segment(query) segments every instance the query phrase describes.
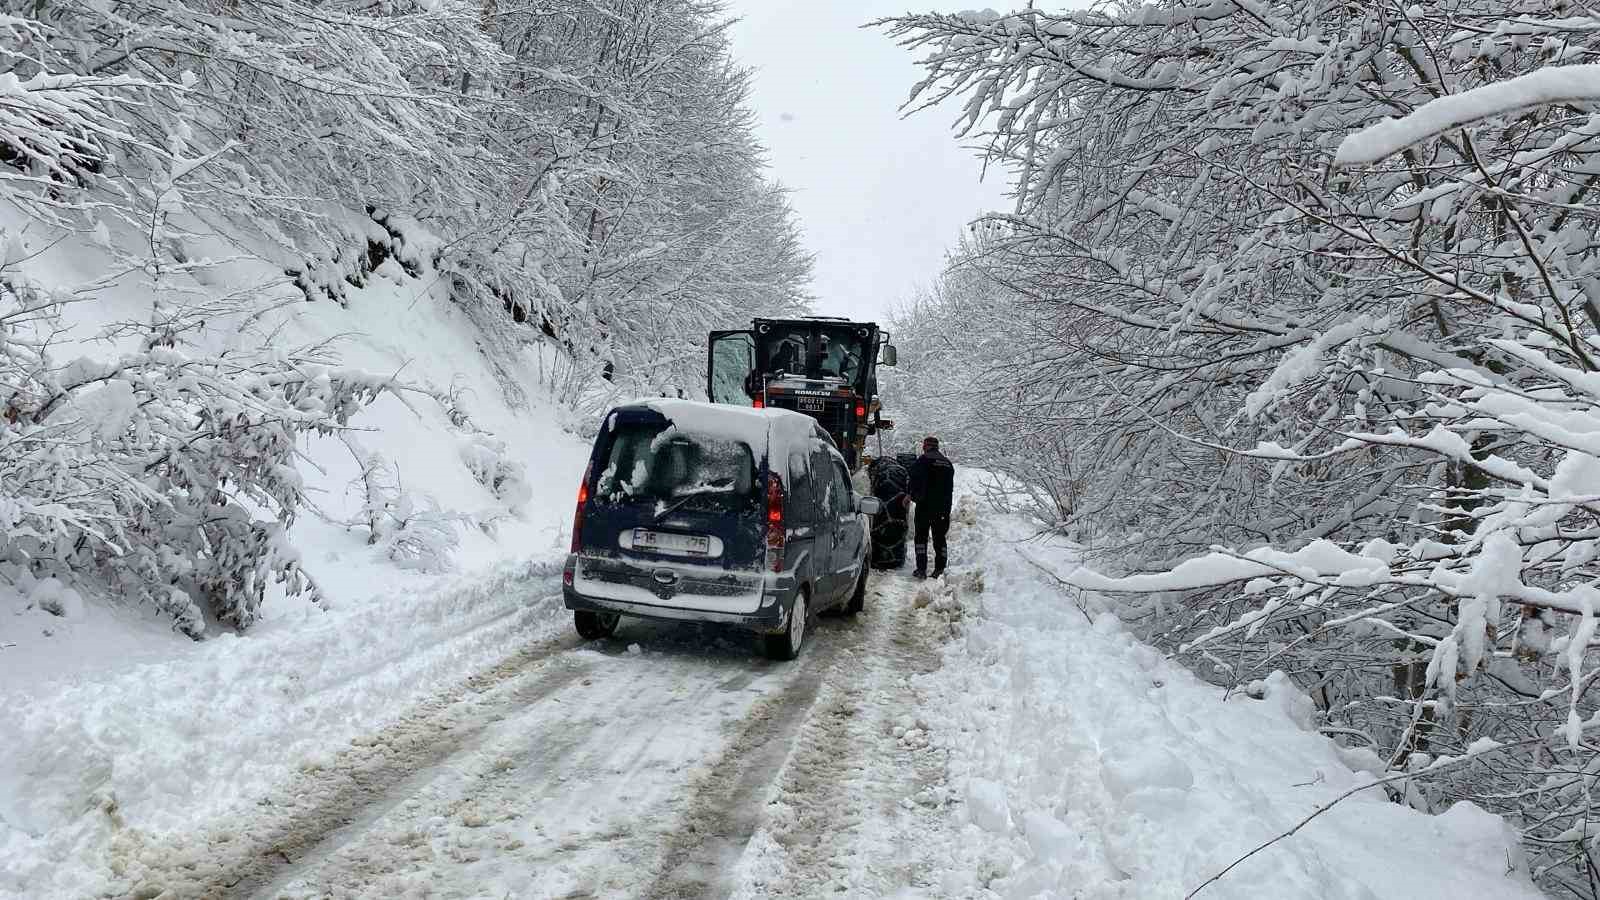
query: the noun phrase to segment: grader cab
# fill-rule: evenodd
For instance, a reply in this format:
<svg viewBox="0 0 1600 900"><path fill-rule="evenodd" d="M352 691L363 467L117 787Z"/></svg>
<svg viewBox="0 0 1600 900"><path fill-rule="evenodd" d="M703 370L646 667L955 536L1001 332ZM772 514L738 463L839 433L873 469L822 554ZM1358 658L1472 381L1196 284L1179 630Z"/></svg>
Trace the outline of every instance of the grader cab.
<svg viewBox="0 0 1600 900"><path fill-rule="evenodd" d="M830 317L805 317L792 319L755 318L750 329L712 332L709 341L707 392L711 402L790 409L812 416L828 431L854 472L863 464L867 436L894 424L881 418L877 396L877 365L894 366L897 354L888 334L875 324Z"/></svg>

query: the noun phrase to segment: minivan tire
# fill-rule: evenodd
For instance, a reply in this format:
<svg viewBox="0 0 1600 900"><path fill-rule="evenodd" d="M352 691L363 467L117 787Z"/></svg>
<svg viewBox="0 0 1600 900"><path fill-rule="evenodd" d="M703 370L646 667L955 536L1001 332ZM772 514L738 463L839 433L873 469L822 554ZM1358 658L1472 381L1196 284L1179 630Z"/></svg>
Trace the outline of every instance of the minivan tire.
<svg viewBox="0 0 1600 900"><path fill-rule="evenodd" d="M797 592L787 625L783 632L764 636L764 653L770 658L781 661L794 660L800 654L809 625L808 618L810 611L807 592L803 589Z"/></svg>
<svg viewBox="0 0 1600 900"><path fill-rule="evenodd" d="M866 597L868 574L870 567L867 560L863 560L861 571L854 590L844 609L845 615L854 616L863 611Z"/></svg>
<svg viewBox="0 0 1600 900"><path fill-rule="evenodd" d="M619 623L620 615L616 613L608 613L584 610L574 611L574 623L579 636L587 640L605 639L614 635Z"/></svg>

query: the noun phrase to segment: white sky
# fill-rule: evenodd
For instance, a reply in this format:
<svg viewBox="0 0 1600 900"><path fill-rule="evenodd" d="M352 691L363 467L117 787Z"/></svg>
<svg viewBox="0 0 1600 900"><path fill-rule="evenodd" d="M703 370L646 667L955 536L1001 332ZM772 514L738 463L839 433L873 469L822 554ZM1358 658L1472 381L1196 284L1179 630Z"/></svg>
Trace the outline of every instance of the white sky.
<svg viewBox="0 0 1600 900"><path fill-rule="evenodd" d="M993 171L980 182L981 160L957 141L950 127L957 111L951 105L902 119L898 108L920 76L913 55L878 30L858 27L868 21L905 12L910 2L916 10L954 11L976 7L1019 8L1025 3L985 0L729 0L729 13L741 18L730 34L739 62L756 69L753 101L773 173L788 188L809 248L816 256L814 288L818 313L882 319L890 306L909 297L917 286L931 283L964 224L983 211L1005 207L1003 172Z"/></svg>

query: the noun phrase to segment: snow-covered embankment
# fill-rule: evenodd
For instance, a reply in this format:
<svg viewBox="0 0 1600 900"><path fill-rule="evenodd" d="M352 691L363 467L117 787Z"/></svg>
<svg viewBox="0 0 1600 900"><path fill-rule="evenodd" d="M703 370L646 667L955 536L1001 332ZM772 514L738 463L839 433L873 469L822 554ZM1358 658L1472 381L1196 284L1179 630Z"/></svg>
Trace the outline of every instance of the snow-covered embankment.
<svg viewBox="0 0 1600 900"><path fill-rule="evenodd" d="M305 570L321 587L324 605L271 590L259 621L240 637L214 626L199 643L176 633L162 615L127 598L101 597L54 612L41 607L36 594L0 583L0 722L0 897L89 896L106 886L119 841L197 830L239 815L298 770L325 761L356 737L381 728L412 706L562 625L558 578L576 485L587 450L542 382L540 348L532 341L493 360L482 348L478 332L438 278L411 277L390 263L348 294L346 305L289 298L272 320L285 346L333 340L342 364L397 376L417 393L385 396L353 417L349 432L304 441L299 473L316 508L302 513L288 534ZM393 481L397 515L435 514L451 537L419 555L369 533L358 451ZM64 244L33 260L34 277L66 286L84 278L93 248ZM484 474L485 459L520 462L522 483L496 492ZM103 314L135 316L147 298L134 288L108 296ZM265 276L242 262L215 275L249 285ZM109 353L90 339L103 322L81 322L83 353ZM231 338L220 327L206 336L223 344ZM453 397L449 410L429 395Z"/></svg>
<svg viewBox="0 0 1600 900"><path fill-rule="evenodd" d="M958 896L986 886L1004 896L1183 897L1240 857L1374 775L1352 770L1333 743L1310 729L1311 700L1277 676L1264 685L1264 699L1224 694L1136 639L1092 597L1077 605L1047 574L1074 568L1072 548L1033 536L1026 522L977 508L969 498L969 523L955 533L953 586L932 601L959 607L960 625L939 670L918 680L923 718L936 740L950 748L949 777L964 823L946 889ZM1358 792L1286 839L1262 850L1199 893L1204 898L1536 898L1520 862L1515 833L1503 821L1467 802L1433 817L1388 802L1381 788Z"/></svg>

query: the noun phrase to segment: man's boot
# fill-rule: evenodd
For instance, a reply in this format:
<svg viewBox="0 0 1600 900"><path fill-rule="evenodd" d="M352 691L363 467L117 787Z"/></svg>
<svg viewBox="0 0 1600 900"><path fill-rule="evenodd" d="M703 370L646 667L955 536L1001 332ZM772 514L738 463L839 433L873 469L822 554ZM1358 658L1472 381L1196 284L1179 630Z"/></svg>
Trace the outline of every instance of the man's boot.
<svg viewBox="0 0 1600 900"><path fill-rule="evenodd" d="M916 555L916 566L912 574L913 578L922 579L927 577L927 556L925 552L918 552Z"/></svg>

